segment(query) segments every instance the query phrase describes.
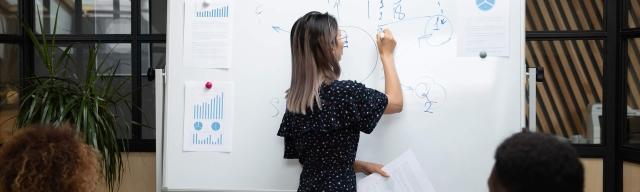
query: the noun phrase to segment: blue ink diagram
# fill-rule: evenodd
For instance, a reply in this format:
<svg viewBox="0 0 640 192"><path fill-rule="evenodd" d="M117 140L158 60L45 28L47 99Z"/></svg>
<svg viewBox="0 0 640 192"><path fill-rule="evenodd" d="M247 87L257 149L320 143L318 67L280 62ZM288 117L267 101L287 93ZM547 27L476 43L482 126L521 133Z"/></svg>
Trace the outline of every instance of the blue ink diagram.
<svg viewBox="0 0 640 192"><path fill-rule="evenodd" d="M447 91L445 86L434 79L428 76L424 76L419 78L414 85L402 85L403 90L408 91L410 97L412 94L417 100L420 104L420 108L423 112L431 114L436 113L440 107L444 104L447 99Z"/></svg>
<svg viewBox="0 0 640 192"><path fill-rule="evenodd" d="M445 6L438 0L420 0L416 1L404 0L364 0L356 1L326 0L327 11L338 19L340 34L339 38L344 41L344 53L341 62L346 64L342 66L344 79L351 79L363 82L375 81L376 72L380 72L381 68L376 42L376 34L380 32L386 27L400 33L397 37L401 37L399 45L404 46L412 46L424 52L430 52L451 44L455 34L453 22L450 18L452 14L446 11L451 6ZM270 20L268 25L264 25L267 29L283 38L289 37L292 20ZM275 11L285 5L266 4L274 8L267 8L264 4L258 3L256 9L255 16L259 19L278 13Z"/></svg>
<svg viewBox="0 0 640 192"><path fill-rule="evenodd" d="M231 97L232 91L232 84L228 82L214 82L213 87L209 89L204 86L207 82L187 82L185 85L185 102L184 135L184 151L230 151L232 127L233 120L231 111L232 107Z"/></svg>
<svg viewBox="0 0 640 192"><path fill-rule="evenodd" d="M391 29L398 44L395 50L395 55L398 73L402 75L405 79L401 82L411 101L422 114L437 114L447 108L447 91L445 85L431 78L421 77L426 73L434 73L430 70L443 70L438 65L448 62L439 58L455 57L457 45L456 26L463 21L457 21L456 3L451 1L431 0L355 0L351 1L337 0L318 1L316 7L334 16L338 21L338 31L337 38L344 42L340 63L341 71L340 80L355 80L372 87L380 88L384 83L384 74L376 39L377 34L386 28ZM291 26L300 15L296 10L286 14L277 11L285 7L294 5L282 4L270 1L270 3L255 3L255 17L263 23L258 27L275 41L282 42L289 42ZM286 108L286 100L276 96L264 102L272 110L268 115L275 119L280 119ZM470 10L476 10L479 6L486 7L493 7L495 0L478 1L474 0L467 0ZM296 3L297 6L306 6L305 3Z"/></svg>

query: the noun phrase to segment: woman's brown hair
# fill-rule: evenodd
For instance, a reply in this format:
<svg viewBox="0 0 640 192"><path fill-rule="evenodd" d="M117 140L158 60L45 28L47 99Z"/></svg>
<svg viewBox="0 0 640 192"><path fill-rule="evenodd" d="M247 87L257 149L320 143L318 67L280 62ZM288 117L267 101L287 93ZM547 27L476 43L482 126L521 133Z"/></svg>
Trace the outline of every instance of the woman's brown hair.
<svg viewBox="0 0 640 192"><path fill-rule="evenodd" d="M56 128L40 125L20 130L6 143L0 149L0 192L22 192L57 191L74 192L95 191L99 183L101 177L99 165L96 153L90 146L86 145L73 129L66 127Z"/></svg>
<svg viewBox="0 0 640 192"><path fill-rule="evenodd" d="M297 20L292 27L290 39L291 40L292 70L291 83L286 95L287 103L287 110L295 113L306 114L308 109L313 110L315 103L320 109L321 103L318 92L322 83L330 82L339 78L341 70L336 55L335 50L337 43L338 26L335 18L327 13L322 13L313 11L306 14Z"/></svg>

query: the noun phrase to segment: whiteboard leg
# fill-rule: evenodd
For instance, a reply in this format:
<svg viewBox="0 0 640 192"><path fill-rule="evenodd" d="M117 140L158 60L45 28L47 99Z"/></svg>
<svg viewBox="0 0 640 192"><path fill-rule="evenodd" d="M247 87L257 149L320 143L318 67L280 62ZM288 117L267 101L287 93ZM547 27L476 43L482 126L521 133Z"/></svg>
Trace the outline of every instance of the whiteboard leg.
<svg viewBox="0 0 640 192"><path fill-rule="evenodd" d="M536 116L537 96L536 84L537 82L536 78L537 76L537 68L528 68L528 79L527 79L529 91L528 97L529 105L529 114L528 112L529 119L528 128L529 126L529 131L534 132L538 131L537 130L537 126L536 122L537 118Z"/></svg>
<svg viewBox="0 0 640 192"><path fill-rule="evenodd" d="M155 99L156 117L155 121L156 129L156 154L156 175L155 173L156 181L155 192L160 192L163 181L163 147L164 125L164 82L165 78L164 74L163 69L155 69L156 78L155 79Z"/></svg>

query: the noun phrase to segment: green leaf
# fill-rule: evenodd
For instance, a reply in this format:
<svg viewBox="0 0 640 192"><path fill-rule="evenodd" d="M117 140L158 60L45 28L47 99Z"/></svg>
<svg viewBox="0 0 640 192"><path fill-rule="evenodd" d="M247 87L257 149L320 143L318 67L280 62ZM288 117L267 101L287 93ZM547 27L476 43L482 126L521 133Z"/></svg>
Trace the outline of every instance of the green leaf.
<svg viewBox="0 0 640 192"><path fill-rule="evenodd" d="M34 46L35 50L42 61L42 65L48 70L47 76L25 77L26 84L20 100L19 111L16 121L19 128L26 127L34 123L50 123L58 127L66 123L72 124L79 133L84 136L85 142L94 148L100 153L100 157L103 175L109 190L113 191L118 189L124 169L122 153L126 146L126 140L118 140L116 130L119 129L128 130L131 122L121 122L117 120L119 112L118 105L123 103L131 110L129 103L122 96L131 94L119 92L126 82L114 83L115 70L119 67L120 62L111 67L105 67L107 58L98 63L98 49L94 47L90 48L88 55L89 60L83 64L76 61L70 54L73 44L68 46L57 55L56 52L60 50L56 42L58 7L52 35L48 37L43 25L42 17L38 14L38 19L42 33L39 38L30 27L23 23L23 27ZM79 65L84 65L87 69L84 73L84 81L79 80L79 75L68 69L68 64ZM108 87L97 86L99 80ZM111 55L112 48L107 57ZM36 7L38 13L40 8Z"/></svg>

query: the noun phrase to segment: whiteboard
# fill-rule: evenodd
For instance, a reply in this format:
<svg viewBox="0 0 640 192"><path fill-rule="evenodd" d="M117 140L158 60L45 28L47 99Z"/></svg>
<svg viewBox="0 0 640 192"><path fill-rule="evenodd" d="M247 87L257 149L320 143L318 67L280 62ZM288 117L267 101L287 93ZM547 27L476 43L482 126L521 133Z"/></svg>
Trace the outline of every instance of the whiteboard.
<svg viewBox="0 0 640 192"><path fill-rule="evenodd" d="M509 57L457 57L457 42L461 27L455 3L474 3L476 0L381 0L387 7L379 9L380 0L247 0L235 1L233 13L234 21L232 60L230 69L205 69L185 67L182 62L183 52L184 1L168 1L168 43L164 113L164 136L162 140L162 189L169 191L296 191L301 168L297 160L283 160L283 139L276 135L285 108L284 93L290 82L290 65L289 30L296 19L312 10L327 11L336 16L341 30L346 34L349 47L345 48L341 63L343 70L342 79L356 80L379 90L384 90L383 74L373 39L380 23L379 17L382 12L385 21L395 16L394 3L400 3L406 20L385 25L393 31L398 42L396 53L396 66L403 88L405 105L403 113L383 117L372 135L362 134L357 159L385 163L409 149L413 150L438 192L487 191L486 181L493 163L493 151L502 140L522 127L524 119L524 0L509 1ZM182 152L185 82L188 81L232 81L235 87L233 144L231 153L203 152ZM448 23L435 30L427 24L438 20L438 16L446 17Z"/></svg>

